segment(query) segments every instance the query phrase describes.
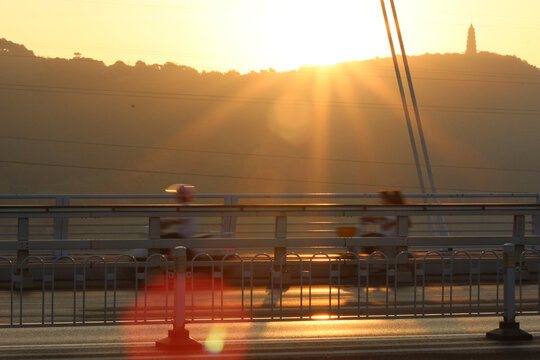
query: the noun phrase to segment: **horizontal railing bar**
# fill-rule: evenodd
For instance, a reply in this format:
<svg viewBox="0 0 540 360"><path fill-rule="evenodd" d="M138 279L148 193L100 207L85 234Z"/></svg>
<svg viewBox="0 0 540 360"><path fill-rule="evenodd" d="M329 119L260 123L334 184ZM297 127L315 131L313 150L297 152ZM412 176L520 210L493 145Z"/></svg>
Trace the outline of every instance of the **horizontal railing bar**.
<svg viewBox="0 0 540 360"><path fill-rule="evenodd" d="M501 230L452 230L449 232L456 233L502 233L511 234L511 231L507 230L499 229ZM326 233L335 234L336 232L335 230L329 229L328 230L324 229L325 230L299 230L293 231L289 230L287 234L307 234L322 233ZM248 233L257 234L272 234L275 232L268 230L270 231L266 231L260 230L262 231L236 231L236 234L250 234ZM420 234L431 233L431 230L416 230L408 232L411 234Z"/></svg>
<svg viewBox="0 0 540 360"><path fill-rule="evenodd" d="M146 223L123 223L107 224L95 223L83 224L71 223L69 226L73 228L78 227L142 227L149 225ZM305 223L295 222L293 223L288 223L289 226L310 226L308 227L325 225L332 226L355 226L359 224L358 222L329 222L325 224ZM462 222L456 222L446 221L446 225L511 225L513 222L470 222L466 223ZM240 227L253 226L274 226L274 222L266 222L264 223L239 223L236 225ZM51 225L30 225L30 228L52 228L55 226ZM198 226L219 226L222 224L215 222L217 223L199 223ZM0 225L0 229L17 228L17 225ZM430 223L424 223L414 222L414 226L426 226ZM526 222L526 225L532 225L532 223ZM455 232L459 230L451 230Z"/></svg>
<svg viewBox="0 0 540 360"><path fill-rule="evenodd" d="M80 236L85 235L83 236L92 235L148 235L144 232L131 232L127 231L123 232L117 232L91 231L86 232L70 232L70 235L74 236L76 235ZM30 236L33 237L39 236L40 237L53 237L55 233L30 233ZM0 233L0 236L10 236L14 238L17 237L17 233ZM216 230L215 233L220 233L220 231ZM273 233L271 232L263 232L266 233ZM211 232L213 231L208 231ZM31 239L34 240L36 239Z"/></svg>
<svg viewBox="0 0 540 360"><path fill-rule="evenodd" d="M68 225L71 227L123 227L143 227L148 225L148 222L134 223L102 223L104 224L98 223L73 223L73 222Z"/></svg>
<svg viewBox="0 0 540 360"><path fill-rule="evenodd" d="M32 232L28 234L32 237L39 236L50 237L54 236L53 232L47 233L36 233ZM0 236L10 236L15 238L17 237L17 233L0 233Z"/></svg>
<svg viewBox="0 0 540 360"><path fill-rule="evenodd" d="M293 231L289 230L287 234L325 234L327 233L334 234L337 232L334 230L320 230L316 231L310 230L306 230L302 231L302 230ZM238 235L241 234L274 234L274 231L268 230L267 231L263 230L254 230L252 231L246 230L242 231L238 231L234 232ZM413 234L417 233L419 234L428 233L432 232L429 230L418 230L416 231L411 231L408 233ZM472 233L491 232L489 231L476 231L470 230L472 231L462 231L462 233ZM511 233L508 231L498 230L500 231L491 231L495 233L497 232L504 233ZM459 232L458 230L454 232Z"/></svg>
<svg viewBox="0 0 540 360"><path fill-rule="evenodd" d="M97 223L93 224L70 224L69 226L74 228L89 227L143 227L148 225L146 224L125 224L121 223L115 224L100 224ZM463 224L448 222L445 223L448 225L511 225L511 222L505 223L494 223L484 222ZM269 223L252 224L246 223L236 224L240 227L259 226L274 226L274 223L267 222ZM357 223L347 223L336 222L327 224L330 226L345 226L343 225L354 226L359 224ZM204 227L215 226L219 226L222 224L216 223L199 223L198 226ZM43 228L53 228L53 225L45 225L41 226L31 225L30 229ZM310 226L310 224L298 223L289 223L288 226ZM325 231L329 229L307 229L304 231ZM453 231L480 231L482 230L468 229L458 230L454 229ZM17 228L17 226L0 226L0 228ZM415 221L414 226L427 225L429 224L417 223ZM488 231L501 231L504 229L495 229L493 230L485 230ZM432 231L430 230L411 230L411 232L418 231ZM530 226L526 228L532 229ZM12 235L16 233L8 233Z"/></svg>
<svg viewBox="0 0 540 360"><path fill-rule="evenodd" d="M89 231L87 232L70 232L70 235L74 236L89 235L145 235L145 233L143 232L127 232L129 231L124 232L118 231L119 232L114 232L108 231L110 232L98 231Z"/></svg>
<svg viewBox="0 0 540 360"><path fill-rule="evenodd" d="M287 226L304 226L308 227L325 225L328 226L355 226L359 225L359 222L330 222L318 224L319 223L309 223L293 222L289 222ZM446 225L504 225L512 225L512 222L492 222L488 221L484 222L459 222L445 221ZM275 226L274 222L254 223L239 222L236 226L268 226ZM426 226L431 225L431 223L423 222L417 222L413 220L415 227L420 226ZM532 228L532 222L525 222L528 228Z"/></svg>
<svg viewBox="0 0 540 360"><path fill-rule="evenodd" d="M29 242L28 247L29 250L85 250L106 249L110 250L119 249L136 249L165 248L173 248L179 244L177 239L142 240L140 239L135 240L131 239L122 240L118 239L110 239L106 240L98 239L86 240L44 240ZM4 250L18 250L20 246L17 241L2 241L0 244Z"/></svg>
<svg viewBox="0 0 540 360"><path fill-rule="evenodd" d="M94 231L76 232L70 232L70 235L98 235L117 234L146 235L146 232L140 231L141 232L133 231L119 231L115 232L109 231L104 231L92 230ZM481 229L472 229L468 230L451 230L452 233L460 233L464 234L469 233L497 233L510 234L512 230L504 229L485 230ZM307 230L289 230L287 234L316 234L325 233L334 234L337 232L333 229L310 230L306 229ZM235 234L274 234L274 230L237 230ZM431 230L426 229L424 230L410 230L408 234L422 234L431 233ZM39 236L54 236L54 232L46 233L37 233L31 232L30 237ZM6 236L16 237L18 233L12 232L14 233L0 233L0 236L8 237ZM220 230L209 230L205 231L199 231L203 233L210 232L221 233ZM527 231L527 233L532 233L531 231Z"/></svg>
<svg viewBox="0 0 540 360"><path fill-rule="evenodd" d="M52 228L55 226L52 224L34 224L29 226L31 227L29 228ZM19 226L16 224L6 224L4 225L0 225L0 228L16 228Z"/></svg>
<svg viewBox="0 0 540 360"><path fill-rule="evenodd" d="M79 223L80 224L74 223L70 223L69 227L141 227L148 226L148 222L143 222L145 223L112 223L114 224L106 223L83 223L85 224ZM202 226L220 226L221 224L216 222L214 223L200 223L197 225ZM29 227L34 227L34 224ZM47 226L52 228L52 225ZM15 226L12 227L16 227L16 224Z"/></svg>
<svg viewBox="0 0 540 360"><path fill-rule="evenodd" d="M312 247L325 246L334 247L367 246L439 246L450 247L454 246L501 245L509 242L522 245L540 245L540 236L515 237L511 236L490 237L474 236L450 236L442 237L425 236L421 237L398 238L394 237L363 237L349 238L323 237L275 239L271 238L206 238L184 239L162 239L150 240L146 239L104 240L46 240L34 241L27 244L29 250L83 249L109 249L162 248L173 248L177 246L185 246L189 248L260 248L284 246L289 247ZM17 241L1 241L3 250L15 250L20 249L21 244Z"/></svg>
<svg viewBox="0 0 540 360"><path fill-rule="evenodd" d="M450 225L509 225L513 223L509 221L453 221L449 221L445 221L445 224ZM288 222L288 225L310 226L331 225L358 225L358 222L349 222L327 221L322 221L320 222ZM271 225L275 224L272 222L248 223L250 222L238 222L237 226L254 225L262 225L266 226ZM429 222L420 222L414 221L414 226L421 225L429 225L434 224ZM525 224L527 225L531 225L534 223L531 221L526 221Z"/></svg>
<svg viewBox="0 0 540 360"><path fill-rule="evenodd" d="M0 205L0 218L27 217L88 217L92 218L101 217L172 217L179 216L202 217L237 216L290 216L294 217L325 216L347 217L360 216L427 216L450 215L540 215L540 204L437 204L393 205L338 205L316 204L264 205L194 205L190 206L164 205L158 205L66 206L19 205L13 206Z"/></svg>
<svg viewBox="0 0 540 360"><path fill-rule="evenodd" d="M339 193L303 193L299 194L291 193L286 194L266 193L246 193L242 194L197 194L197 197L206 199L211 198L218 198L222 199L230 197L247 199L248 198L379 198L378 194ZM174 199L174 195L168 194L47 194L43 195L39 194L31 194L27 195L19 194L8 194L0 196L3 199L54 199L58 198L81 199L138 199L167 198ZM539 196L539 193L435 193L412 193L403 195L407 198L436 198L440 199L445 198L535 198Z"/></svg>
<svg viewBox="0 0 540 360"><path fill-rule="evenodd" d="M449 232L454 233L511 233L511 230L507 229L459 229L457 230L449 230ZM430 230L412 230L408 232L411 233L429 233L432 231Z"/></svg>

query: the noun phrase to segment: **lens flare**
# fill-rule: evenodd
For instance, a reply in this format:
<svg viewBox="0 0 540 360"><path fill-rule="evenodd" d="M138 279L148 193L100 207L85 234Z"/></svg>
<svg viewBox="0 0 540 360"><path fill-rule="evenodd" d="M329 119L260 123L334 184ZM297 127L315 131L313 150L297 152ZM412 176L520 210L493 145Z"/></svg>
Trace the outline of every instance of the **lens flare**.
<svg viewBox="0 0 540 360"><path fill-rule="evenodd" d="M211 328L207 337L204 344L205 348L208 352L215 353L219 353L223 350L227 333L225 329L220 327Z"/></svg>

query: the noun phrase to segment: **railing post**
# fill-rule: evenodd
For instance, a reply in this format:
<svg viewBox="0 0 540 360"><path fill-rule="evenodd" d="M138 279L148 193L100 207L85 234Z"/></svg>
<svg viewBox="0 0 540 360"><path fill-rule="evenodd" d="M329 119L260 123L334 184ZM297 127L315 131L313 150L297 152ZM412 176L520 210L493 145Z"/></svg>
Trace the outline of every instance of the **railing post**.
<svg viewBox="0 0 540 360"><path fill-rule="evenodd" d="M397 219L398 236L404 238L408 237L409 223L409 217L407 216L398 216Z"/></svg>
<svg viewBox="0 0 540 360"><path fill-rule="evenodd" d="M406 244L408 238L409 232L409 216L397 216L397 236L399 237L401 244L396 247L396 256L400 254L403 250L404 251L408 252L408 247ZM400 258L400 265L407 264L408 260L408 257L404 256ZM399 267L404 268L404 265Z"/></svg>
<svg viewBox="0 0 540 360"><path fill-rule="evenodd" d="M18 218L18 224L17 239L19 244L17 252L16 264L17 264L15 271L20 281L20 286L23 288L33 288L33 277L29 270L27 261L24 266L22 265L24 261L29 255L29 218L25 217L20 217L22 218Z"/></svg>
<svg viewBox="0 0 540 360"><path fill-rule="evenodd" d="M524 331L519 328L519 322L515 322L515 292L516 252L516 248L514 244L508 243L504 245L503 260L504 274L503 279L504 285L504 308L503 321L499 323L499 328L498 328L486 333L486 337L495 340L532 340L532 335Z"/></svg>
<svg viewBox="0 0 540 360"><path fill-rule="evenodd" d="M533 235L540 235L540 214L538 214L532 216L533 228ZM537 251L540 251L540 245L534 245L534 249ZM540 196L539 194L536 198L536 203L539 204L540 204Z"/></svg>
<svg viewBox="0 0 540 360"><path fill-rule="evenodd" d="M161 225L160 218L158 217L151 217L150 216L149 221L148 240L152 241L159 240L160 238L161 232L160 223ZM160 254L160 249L156 248L149 248L148 251L148 256L150 256L154 254Z"/></svg>
<svg viewBox="0 0 540 360"><path fill-rule="evenodd" d="M185 316L186 278L187 256L187 251L186 247L179 246L174 249L175 259L175 272L176 274L174 286L174 310L173 329L168 331L168 337L156 341L156 347L162 349L172 351L197 351L202 350L202 344L189 337L189 332L185 327Z"/></svg>
<svg viewBox="0 0 540 360"><path fill-rule="evenodd" d="M63 241L68 239L69 223L69 218L65 217L55 217L53 221L54 231L54 239ZM56 196L56 206L70 206L70 200L69 196L62 195L64 196ZM53 255L58 256L66 255L69 253L65 250L55 250Z"/></svg>
<svg viewBox="0 0 540 360"><path fill-rule="evenodd" d="M235 238L237 218L236 216L227 215L222 217L222 224L221 229L222 233L222 237L227 238ZM238 198L235 196L224 196L224 205L238 205Z"/></svg>
<svg viewBox="0 0 540 360"><path fill-rule="evenodd" d="M18 228L17 235L17 239L19 244L17 252L17 265L19 268L23 261L23 260L29 256L29 218L18 218L18 222L17 227Z"/></svg>
<svg viewBox="0 0 540 360"><path fill-rule="evenodd" d="M515 249L516 257L514 258L518 259L520 254L523 252L524 248L523 241L524 236L525 238L525 215L516 215L514 216L513 227L513 237L518 239L519 244L515 244Z"/></svg>
<svg viewBox="0 0 540 360"><path fill-rule="evenodd" d="M533 215L533 233L536 235L540 235L540 215ZM536 204L540 204L540 196L539 194L536 198Z"/></svg>
<svg viewBox="0 0 540 360"><path fill-rule="evenodd" d="M287 234L287 216L276 216L275 225L275 238L280 241L281 245L285 245ZM276 246L274 249L274 271L279 271L280 267L280 261L287 252L286 246ZM286 262L283 266L283 271L286 272Z"/></svg>

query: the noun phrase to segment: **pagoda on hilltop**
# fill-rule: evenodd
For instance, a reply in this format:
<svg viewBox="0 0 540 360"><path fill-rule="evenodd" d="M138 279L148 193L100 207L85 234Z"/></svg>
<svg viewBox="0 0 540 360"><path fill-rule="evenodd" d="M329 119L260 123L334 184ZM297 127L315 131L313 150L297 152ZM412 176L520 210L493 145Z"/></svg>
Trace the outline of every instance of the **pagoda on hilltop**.
<svg viewBox="0 0 540 360"><path fill-rule="evenodd" d="M475 30L472 24L471 24L468 30L467 43L467 45L465 53L467 55L476 55L477 53L476 39Z"/></svg>

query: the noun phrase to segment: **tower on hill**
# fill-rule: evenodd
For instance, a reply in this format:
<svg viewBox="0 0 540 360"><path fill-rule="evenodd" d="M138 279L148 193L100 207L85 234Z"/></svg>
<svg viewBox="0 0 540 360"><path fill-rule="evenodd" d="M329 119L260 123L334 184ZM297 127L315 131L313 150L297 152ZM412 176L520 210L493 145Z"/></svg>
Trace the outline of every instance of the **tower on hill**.
<svg viewBox="0 0 540 360"><path fill-rule="evenodd" d="M471 24L468 30L467 45L466 51L465 54L468 55L474 55L477 53L476 40L475 30L472 24Z"/></svg>

